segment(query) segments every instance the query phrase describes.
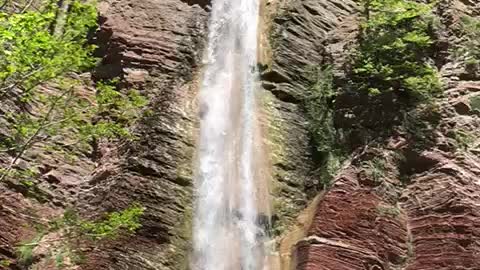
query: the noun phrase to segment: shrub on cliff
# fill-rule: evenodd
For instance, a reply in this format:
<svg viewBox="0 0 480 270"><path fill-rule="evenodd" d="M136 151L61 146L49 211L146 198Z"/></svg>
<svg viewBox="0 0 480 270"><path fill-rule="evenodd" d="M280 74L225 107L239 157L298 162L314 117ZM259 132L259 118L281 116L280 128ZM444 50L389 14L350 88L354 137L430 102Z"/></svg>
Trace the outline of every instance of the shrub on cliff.
<svg viewBox="0 0 480 270"><path fill-rule="evenodd" d="M320 68L314 68L309 71L311 84L309 90L309 94L304 102L304 106L307 118L309 122L308 128L315 148L316 158L320 164L320 183L323 188L327 188L331 183L331 181L340 167L344 157L343 148L341 145L342 132L334 127L334 110L333 105L337 92L333 80L334 78L331 65Z"/></svg>
<svg viewBox="0 0 480 270"><path fill-rule="evenodd" d="M62 34L54 34L52 29L58 23L57 15L60 11L56 4L45 5L40 11L29 11L18 14L10 14L0 11L0 96L15 88L23 91L22 96L27 99L33 94L31 90L39 84L71 71L80 71L90 67L94 64L95 60L92 56L93 46L87 44L87 32L97 24L97 13L94 5L75 1L71 5L65 20Z"/></svg>
<svg viewBox="0 0 480 270"><path fill-rule="evenodd" d="M119 91L118 80L96 82L95 89L91 82L78 74L93 67L98 60L92 55L95 47L88 43L88 34L97 27L97 14L95 3L78 0L44 1L45 5L29 8L34 1L28 1L22 9L8 12L3 11L0 3L0 101L6 100L8 104L0 114L4 121L0 121L0 149L2 160L10 162L0 168L0 182L4 180L24 194L41 202L49 201L45 198L45 179L39 177L41 170L37 168L42 162L43 155L37 155L39 150L55 158L55 164L62 162L75 164L75 157L92 154L96 140L131 139L135 137L128 129L138 118L142 107L146 105L147 100L136 91ZM36 252L34 249L41 246L47 256L52 256L59 268L65 263L74 264L85 243L94 244L103 239L109 239L135 232L141 225L139 221L145 209L137 204L122 211L110 213L100 220L87 220L68 210L63 216L47 224L43 219L37 219L34 212L31 217L25 216L26 220L40 231L29 243L22 243L17 246L17 258L22 267L27 268ZM1 259L0 268L9 266L14 261ZM22 158L27 166L17 166ZM63 155L68 155L74 159L68 159ZM30 151L32 155L25 157Z"/></svg>
<svg viewBox="0 0 480 270"><path fill-rule="evenodd" d="M88 220L80 218L77 213L72 210L66 210L63 216L50 222L46 225L38 226L38 231L31 241L20 244L17 248L18 257L22 265L27 266L31 263L34 258L34 248L41 246L47 246L49 250L49 259L54 260L58 268L62 268L67 262L71 265L81 263L82 251L82 247L91 242L94 244L100 241L108 239L114 239L126 235L135 233L141 226L140 220L144 213L145 208L138 204L134 204L123 210L109 213L103 219L97 220Z"/></svg>
<svg viewBox="0 0 480 270"><path fill-rule="evenodd" d="M432 51L434 18L431 14L432 4L425 4L407 0L363 0L363 22L361 26L360 44L353 56L353 60L351 76L352 88L373 96L389 92L407 96L409 101L418 102L429 100L440 92L441 86L436 69L428 63L428 58Z"/></svg>
<svg viewBox="0 0 480 270"><path fill-rule="evenodd" d="M116 90L117 81L105 82L97 82L95 99L85 94L87 87L81 80L65 74L72 72L81 72L93 67L96 61L92 54L95 47L88 44L87 37L90 30L95 29L97 22L97 14L95 3L86 3L81 1L65 0L60 7L56 2L52 2L35 11L28 11L17 14L0 13L0 57L0 97L7 97L24 107L35 107L35 114L31 109L18 112L12 112L3 116L11 123L9 133L0 142L2 150L12 155L13 159L8 167L0 169L0 181L8 177L23 181L22 178L32 178L35 170L19 171L13 170L13 165L31 148L40 141L45 145L59 148L53 141L67 131L75 130L73 138L68 138L73 142L59 152L65 153L69 151L82 152L92 143L102 138L110 139L117 138L133 138L127 128L138 118L140 109L148 102L134 90L124 94ZM38 87L48 81L48 90ZM27 179L29 188L31 188L31 181Z"/></svg>

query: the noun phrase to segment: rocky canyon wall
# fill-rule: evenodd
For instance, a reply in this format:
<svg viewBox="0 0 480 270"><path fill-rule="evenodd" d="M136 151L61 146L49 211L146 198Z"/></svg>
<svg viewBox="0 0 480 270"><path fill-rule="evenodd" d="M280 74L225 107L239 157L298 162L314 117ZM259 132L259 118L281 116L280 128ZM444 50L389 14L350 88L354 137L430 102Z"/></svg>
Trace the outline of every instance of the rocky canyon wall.
<svg viewBox="0 0 480 270"><path fill-rule="evenodd" d="M452 134L459 129L478 134L480 127L480 115L468 101L480 95L479 76L467 72L448 52L458 41L458 23L462 14L479 15L480 5L474 0L443 0L435 12L440 19L437 64L446 88L444 97L438 101L440 119L424 131L434 142L426 147L412 134L398 130L367 145L357 145L330 186L325 186L310 138L304 104L310 93L312 68L327 64L333 66L336 81L345 81L344 64L349 50L355 46L358 28L358 7L354 0L279 0L265 1L263 9L262 59L260 65L262 87L259 95L263 104L262 118L266 144L270 153L272 180L272 236L276 241L283 269L367 270L394 269L480 269L480 150L458 151ZM57 269L45 250L56 247L48 244L34 249L32 263L28 267L19 263L16 248L20 242L30 240L39 234L32 224L44 223L62 214L66 208L73 208L86 218L101 217L105 212L121 210L135 202L147 208L137 234L93 246L88 243L82 245L85 256L83 264L70 269L187 269L191 242L192 193L198 110L196 101L210 2L205 0L110 0L99 3L100 29L95 38L102 64L91 73L76 75L84 82L83 89L86 96L93 95L92 81L120 77L124 86L138 89L150 99L149 112L132 128L139 139L125 144L100 143L94 157L87 153L77 153L75 162L50 152L40 145L20 161L18 166L38 166L39 172L35 193L14 181L0 182L0 260L12 261L6 269ZM2 97L1 115L18 112L24 109L7 97ZM334 105L338 112L354 110L360 101L346 98ZM373 177L370 164L382 160L384 172ZM349 128L352 122L340 114L336 120L337 127ZM8 136L8 121L0 116L0 134ZM0 163L6 166L13 158L0 152ZM67 139L56 142L60 147L69 144ZM55 86L45 86L44 92L55 91Z"/></svg>
<svg viewBox="0 0 480 270"><path fill-rule="evenodd" d="M34 249L28 267L18 260L17 244L36 238L39 232L32 225L47 222L61 216L65 208L72 208L86 218L98 218L109 212L124 209L133 203L139 203L147 209L141 220L142 228L132 237L123 237L114 241L105 240L99 245L91 246L87 243L82 244L82 266L72 266L67 261L65 267L75 269L187 269L187 256L190 243L190 233L192 205L192 167L195 147L197 76L204 45L208 15L205 1L162 0L142 1L122 1L103 1L99 4L100 18L100 29L94 41L99 47L97 54L101 59L101 65L91 74L81 74L86 94L93 94L90 80L121 78L125 87L137 89L150 100L149 111L132 129L139 139L125 144L101 143L96 150L97 156L79 153L74 163L68 162L53 153L45 152L41 146L31 155L26 156L21 162L25 166L40 163L40 174L35 197L31 196L22 185L12 182L1 183L0 227L0 259L9 263L8 269L57 269L54 258L49 258L47 250L56 248L54 244L46 244ZM2 106L3 113L22 109L5 99ZM9 163L12 157L2 156L3 165ZM62 146L69 143L59 139L58 144Z"/></svg>
<svg viewBox="0 0 480 270"><path fill-rule="evenodd" d="M104 49L103 63L93 76L123 76L127 82L140 89L149 97L151 114L141 119L135 128L140 140L117 148L111 155L107 154L93 173L87 191L81 193L78 204L81 210L100 213L123 208L136 201L147 208L142 220L142 227L135 237L107 244L99 251L90 252L85 269L186 269L188 264L187 257L190 240L192 201L192 167L195 148L195 128L197 117L196 99L197 91L197 74L201 59L206 31L207 13L204 1L114 1L101 3L102 23L98 41ZM108 154L112 149L105 149Z"/></svg>
<svg viewBox="0 0 480 270"><path fill-rule="evenodd" d="M456 129L479 134L479 114L468 104L471 97L478 96L478 76L466 74L460 63L456 62L450 53L457 42L460 17L464 15L478 16L478 4L471 1L440 1L436 13L442 24L437 33L439 37L437 62L446 88L446 95L438 101L440 121L429 127L422 136L431 136L433 143L427 146L423 145L419 138L403 132L395 132L385 138L378 134L378 139L370 144L362 146L352 153L335 179L333 185L315 199L290 231L279 237L281 245L280 252L289 265L285 269L456 269L480 269L479 243L479 164L478 148L467 152L455 150L452 134ZM345 75L343 71L345 57L356 42L358 27L356 3L350 1L286 1L279 3L273 18L271 33L272 59L267 70L263 74L264 88L271 92L281 119L293 114L298 121L284 121L283 131L296 128L302 132L284 136L295 142L309 143L307 139L297 140L299 135L306 130L299 105L308 97L308 67L328 64L333 66L335 80L344 81ZM300 194L304 191L306 196L315 192L319 178L311 171L305 174L313 177L303 178L303 174L297 174L291 179L300 180L296 187ZM361 109L361 101L339 97L335 106L337 112ZM380 176L371 175L371 163L379 160L384 168ZM339 115L335 122L337 127L350 128L352 124L349 119ZM278 175L290 166L274 162L275 176L282 182L288 183ZM308 154L308 145L297 146L291 148ZM301 161L300 164L313 164L311 158L306 157L307 163L298 158L287 162ZM417 120L430 123L431 119Z"/></svg>

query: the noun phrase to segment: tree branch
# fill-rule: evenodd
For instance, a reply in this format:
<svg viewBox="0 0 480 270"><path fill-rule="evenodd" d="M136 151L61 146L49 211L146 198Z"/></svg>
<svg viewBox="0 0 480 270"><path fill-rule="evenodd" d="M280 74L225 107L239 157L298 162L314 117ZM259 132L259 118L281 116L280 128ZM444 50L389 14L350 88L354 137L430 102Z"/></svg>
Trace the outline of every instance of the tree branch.
<svg viewBox="0 0 480 270"><path fill-rule="evenodd" d="M5 177L9 174L13 167L26 151L28 148L45 128L51 126L52 123L48 123L50 116L54 111L59 101L65 96L73 92L73 86L70 90L66 91L56 98L45 115L41 121L40 125L37 129L29 138L23 145L13 159L7 169L3 171L2 175L0 177L0 182L4 180Z"/></svg>
<svg viewBox="0 0 480 270"><path fill-rule="evenodd" d="M20 12L21 13L25 13L23 12L27 11L34 1L35 0L30 0L24 7Z"/></svg>

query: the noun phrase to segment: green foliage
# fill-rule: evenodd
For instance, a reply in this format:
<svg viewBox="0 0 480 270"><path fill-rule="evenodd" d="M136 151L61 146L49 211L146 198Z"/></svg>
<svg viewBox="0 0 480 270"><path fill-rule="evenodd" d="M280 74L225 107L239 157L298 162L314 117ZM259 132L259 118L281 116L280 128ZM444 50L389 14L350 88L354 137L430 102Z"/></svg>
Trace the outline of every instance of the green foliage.
<svg viewBox="0 0 480 270"><path fill-rule="evenodd" d="M40 192L36 186L37 171L21 169L16 166L18 160L37 143L42 142L45 151L68 153L70 151L77 153L99 139L131 139L135 137L127 129L140 116L140 109L147 104L147 100L134 90L126 92L119 91L116 86L118 80L109 82L99 82L96 87L95 96L89 93L90 87L75 77L74 73L82 72L94 66L97 61L92 55L95 47L87 43L87 34L97 26L96 3L89 1L73 0L67 10L65 20L59 21L60 10L57 1L48 0L46 5L36 7L35 10L11 14L0 11L0 96L15 98L14 102L30 109L5 115L11 125L7 138L2 138L1 143L2 150L12 156L11 165L0 169L0 181L7 177L16 181L27 192ZM111 213L103 219L97 221L83 220L71 211L66 211L64 216L50 223L38 233L34 239L27 243L20 244L17 249L21 263L27 265L32 262L33 250L41 244L48 243L49 251L57 266L62 267L68 257L70 261L78 261L79 244L85 241L97 241L107 238L115 238L126 233L134 233L140 226L140 218L144 210L140 205L134 205L122 211ZM38 86L48 81L48 91ZM46 239L46 234L60 237ZM59 24L62 31L53 31ZM61 138L62 145L55 143ZM34 160L28 163L34 166Z"/></svg>
<svg viewBox="0 0 480 270"><path fill-rule="evenodd" d="M9 176L13 177L20 180L24 185L29 187L33 186L33 181L32 181L37 175L37 171L33 169L17 169L17 170L9 172ZM6 173L4 168L0 168L0 174Z"/></svg>
<svg viewBox="0 0 480 270"><path fill-rule="evenodd" d="M6 268L10 266L12 262L10 260L4 259L2 260L0 260L0 267L2 267Z"/></svg>
<svg viewBox="0 0 480 270"><path fill-rule="evenodd" d="M480 19L475 18L470 16L463 16L461 19L461 24L462 38L460 43L456 45L457 47L455 52L457 57L461 59L466 63L467 67L473 67L477 69L480 63Z"/></svg>
<svg viewBox="0 0 480 270"><path fill-rule="evenodd" d="M78 81L66 78L60 78L56 80L58 92L47 96L36 97L39 103L43 105L43 110L35 116L29 113L22 113L8 116L10 121L14 123L11 132L11 137L3 141L3 147L13 153L17 159L24 155L32 146L39 142L43 142L48 149L64 156L70 160L75 161L70 152L81 152L88 151L89 145L101 139L111 140L116 139L134 139L135 137L128 129L141 115L142 108L147 104L147 100L136 91L132 90L125 94L115 89L116 81L98 83L95 101L91 101L82 92L85 87ZM74 142L67 149L55 145L55 139L67 133L69 140ZM7 173L13 169L8 167ZM2 178L7 177L4 172Z"/></svg>
<svg viewBox="0 0 480 270"><path fill-rule="evenodd" d="M34 248L38 245L39 241L43 238L44 234L44 232L39 232L31 241L24 243L20 244L17 248L18 259L21 264L28 265L32 263L33 259L33 252Z"/></svg>
<svg viewBox="0 0 480 270"><path fill-rule="evenodd" d="M357 51L353 56L352 72L351 77L353 89L366 93L373 96L388 92L405 93L414 102L429 100L441 91L441 85L436 69L430 65L426 63L433 43L432 36L432 29L434 20L431 14L432 4L425 4L409 0L363 0L364 13L364 21L362 25L360 43Z"/></svg>
<svg viewBox="0 0 480 270"><path fill-rule="evenodd" d="M330 66L319 69L313 69L312 74L312 85L309 90L309 94L305 101L306 114L309 121L309 130L312 135L317 151L324 153L328 153L334 149L336 144L337 132L333 124L333 110L331 104L337 94L333 85L333 76L331 68Z"/></svg>
<svg viewBox="0 0 480 270"><path fill-rule="evenodd" d="M48 243L50 247L50 255L58 267L63 267L68 256L70 262L79 263L82 259L82 255L79 250L80 246L83 241L100 241L104 239L114 239L122 235L135 233L141 226L140 219L144 213L145 208L138 204L134 204L129 207L121 211L109 213L104 219L93 221L80 218L72 209L66 210L63 216L50 222L46 227L42 226L40 230L33 240L20 244L17 248L17 253L22 264L29 265L33 259L33 250L39 245ZM61 236L55 238L43 238L50 233L55 233Z"/></svg>
<svg viewBox="0 0 480 270"><path fill-rule="evenodd" d="M58 7L53 4L47 6L41 11L30 11L19 14L0 13L0 70L0 90L4 92L10 90L14 87L24 90L24 97L28 100L31 96L30 90L39 84L70 71L79 71L90 67L95 63L95 59L91 56L94 47L87 44L86 35L88 30L96 26L97 18L96 10L94 5L75 1L68 15L66 31L62 37L55 37L51 32L51 28L55 23L56 14Z"/></svg>
<svg viewBox="0 0 480 270"><path fill-rule="evenodd" d="M106 138L110 139L115 138L133 138L133 137L128 130L127 127L133 124L139 116L139 111L149 103L147 99L134 90L130 90L126 95L116 90L115 85L119 80L113 80L108 82L99 82L97 85L97 93L96 98L97 106L93 115L102 116L104 117L95 123L85 125L81 128L80 133L84 138L93 139Z"/></svg>
<svg viewBox="0 0 480 270"><path fill-rule="evenodd" d="M340 170L345 159L345 155L340 149L336 149L326 155L320 170L320 183L323 189L329 188L334 178L339 170Z"/></svg>
<svg viewBox="0 0 480 270"><path fill-rule="evenodd" d="M409 236L407 242L407 255L409 258L413 258L415 255L415 244L414 244L412 236Z"/></svg>
<svg viewBox="0 0 480 270"><path fill-rule="evenodd" d="M362 167L369 178L371 178L374 182L378 183L382 181L382 180L386 175L386 166L385 161L377 157L374 158L363 162Z"/></svg>
<svg viewBox="0 0 480 270"><path fill-rule="evenodd" d="M469 102L472 109L474 111L478 114L480 114L480 95L476 95L478 96L474 96L469 99Z"/></svg>
<svg viewBox="0 0 480 270"><path fill-rule="evenodd" d="M476 139L474 133L460 128L455 128L457 129L452 129L447 135L451 137L455 140L455 148L459 150L468 151L474 146Z"/></svg>
<svg viewBox="0 0 480 270"><path fill-rule="evenodd" d="M329 65L322 68L314 68L310 71L312 84L309 90L309 94L305 100L304 106L309 124L308 128L313 140L315 148L315 152L319 153L321 161L320 175L321 185L325 188L329 186L332 179L340 168L344 158L340 144L341 131L336 129L334 125L334 116L333 105L337 92L334 87L332 69Z"/></svg>
<svg viewBox="0 0 480 270"><path fill-rule="evenodd" d="M64 266L64 258L65 254L60 252L61 253L58 253L55 257L55 264L57 268L63 268Z"/></svg>
<svg viewBox="0 0 480 270"><path fill-rule="evenodd" d="M402 124L401 128L404 132L410 136L410 140L414 149L419 150L430 148L435 145L435 131L438 125L441 118L441 109L438 104L432 103L426 103L413 109L409 111L402 111Z"/></svg>
<svg viewBox="0 0 480 270"><path fill-rule="evenodd" d="M84 234L89 236L96 240L104 238L114 238L118 236L120 231L124 231L130 233L134 232L141 227L140 221L140 217L144 214L144 208L138 205L135 205L129 208L128 208L123 211L110 213L105 220L98 222L81 222L80 227Z"/></svg>
<svg viewBox="0 0 480 270"><path fill-rule="evenodd" d="M10 137L2 140L1 147L14 155L13 161L0 177L1 182L10 172L14 163L30 148L39 141L47 141L75 125L80 126L91 121L87 116L93 109L83 110L82 105L86 103L77 92L73 85L62 89L57 93L46 95L39 91L37 86L47 81L63 76L68 72L79 72L91 67L95 64L96 60L92 55L94 47L87 43L87 33L96 27L97 21L97 14L95 3L74 0L67 13L63 34L55 35L51 31L57 23L57 15L59 8L56 1L47 1L45 5L38 7L34 10L11 14L0 11L0 96L8 95L13 90L18 102L39 104L40 112L35 112L36 116L32 116L31 112L22 112L5 116L13 124Z"/></svg>
<svg viewBox="0 0 480 270"><path fill-rule="evenodd" d="M107 214L105 218L95 221L85 220L79 217L77 213L71 209L66 210L62 218L55 220L49 224L49 232L62 230L67 232L68 238L72 238L87 237L93 240L101 240L107 238L113 239L119 236L123 233L133 233L141 227L140 220L141 216L144 214L145 208L138 204L133 204L133 205L121 211Z"/></svg>

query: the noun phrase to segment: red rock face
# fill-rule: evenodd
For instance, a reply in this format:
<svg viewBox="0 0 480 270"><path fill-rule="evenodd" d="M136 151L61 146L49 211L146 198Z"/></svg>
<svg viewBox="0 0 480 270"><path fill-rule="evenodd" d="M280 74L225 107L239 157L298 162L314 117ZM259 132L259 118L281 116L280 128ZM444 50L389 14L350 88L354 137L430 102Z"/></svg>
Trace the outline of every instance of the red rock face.
<svg viewBox="0 0 480 270"><path fill-rule="evenodd" d="M332 189L324 198L318 207L312 226L306 239L300 243L297 249L297 269L307 270L320 269L342 270L365 269L388 269L389 264L394 265L401 265L405 262L407 254L407 244L408 238L407 234L406 217L397 207L385 201L370 188L361 186L353 171L340 177Z"/></svg>
<svg viewBox="0 0 480 270"><path fill-rule="evenodd" d="M171 79L181 79L184 75L192 73L193 69L201 55L204 38L204 31L207 13L196 1L168 0L148 0L146 1L109 1L103 2L99 5L101 14L101 29L97 36L97 42L100 46L99 54L103 57L102 65L98 68L95 74L96 78L109 78L127 75L138 70L146 70L151 72L155 70L156 76Z"/></svg>
<svg viewBox="0 0 480 270"><path fill-rule="evenodd" d="M107 156L99 162L101 166L94 172L86 192L81 195L78 203L80 210L86 215L99 214L115 209L122 209L134 202L140 203L147 209L142 218L142 227L135 236L103 244L102 249L90 252L82 269L88 270L107 269L181 269L188 265L187 254L187 238L190 232L190 221L192 181L192 168L195 142L194 127L197 115L194 103L196 93L194 75L202 54L207 15L207 11L195 1L167 0L153 0L141 1L122 0L102 2L101 8L103 20L98 41L104 51L102 65L95 74L98 78L123 77L131 84L138 85L150 99L151 114L141 119L134 128L139 139L124 146L119 152L115 166L111 166L112 158Z"/></svg>
<svg viewBox="0 0 480 270"><path fill-rule="evenodd" d="M55 210L47 205L41 205L36 202L32 202L28 200L21 194L0 186L0 260L9 261L11 269L22 269L21 266L15 258L17 254L17 250L15 248L18 244L20 239L30 240L38 234L31 224L37 224L44 223L61 214L61 210L59 209ZM1 267L0 265L0 269L7 269Z"/></svg>
<svg viewBox="0 0 480 270"><path fill-rule="evenodd" d="M298 244L296 257L297 269L351 270L356 269L440 269L444 270L457 269L480 269L480 183L479 179L480 159L474 155L468 154L453 160L438 154L429 156L438 159L432 161L436 167L412 177L411 183L403 190L398 205L388 203L389 199L376 194L372 187L363 186L358 180L356 172L341 176L319 204L309 235L306 239Z"/></svg>
<svg viewBox="0 0 480 270"><path fill-rule="evenodd" d="M414 177L413 182L402 195L402 206L409 218L408 224L413 242L414 256L406 269L410 270L419 269L480 269L480 159L470 154L460 157L454 162L445 158L440 161L438 167L424 174Z"/></svg>

